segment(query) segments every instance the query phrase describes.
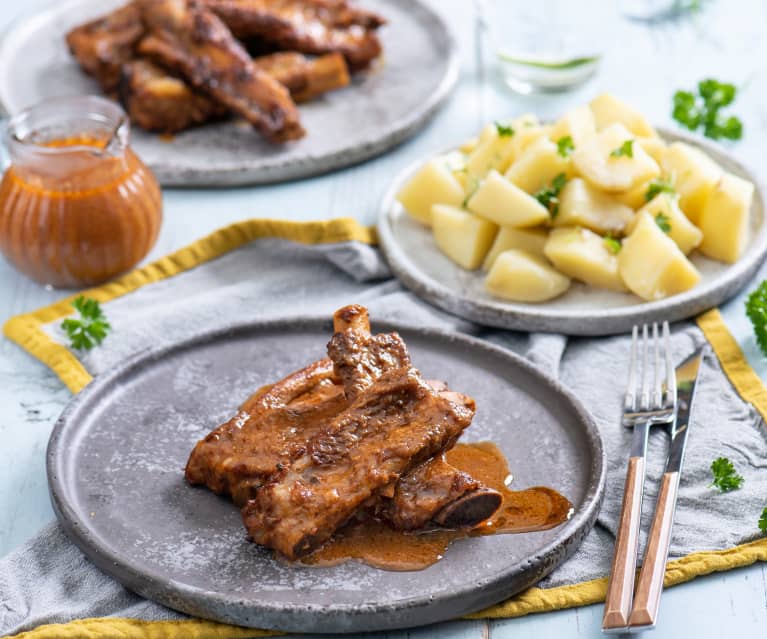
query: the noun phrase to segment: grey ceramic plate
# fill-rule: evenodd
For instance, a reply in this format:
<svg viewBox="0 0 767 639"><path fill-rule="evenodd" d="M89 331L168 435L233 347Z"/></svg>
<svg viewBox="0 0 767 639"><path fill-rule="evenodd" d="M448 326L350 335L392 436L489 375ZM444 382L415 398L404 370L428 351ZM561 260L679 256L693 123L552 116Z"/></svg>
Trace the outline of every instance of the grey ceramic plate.
<svg viewBox="0 0 767 639"><path fill-rule="evenodd" d="M416 133L436 111L448 95L457 77L457 53L453 39L441 17L417 0L360 0L360 4L383 14L390 22L380 31L384 48L383 63L370 73L357 75L351 86L299 107L308 135L301 141L280 147L266 143L245 124L232 122L207 125L179 134L169 141L134 128L132 140L135 149L164 185L217 186L266 183L306 177L353 164L383 152ZM52 96L101 93L96 83L83 74L65 46L64 35L71 27L105 13L126 0L69 0L52 4L47 10L14 24L0 44L0 102L10 114Z"/></svg>
<svg viewBox="0 0 767 639"><path fill-rule="evenodd" d="M751 181L757 186L752 211L751 240L746 253L735 265L728 265L708 259L696 252L692 254L692 261L702 274L701 282L692 290L659 301L645 302L633 295L597 289L575 282L565 295L545 303L535 304L510 302L492 296L484 289L484 273L466 271L449 260L436 246L431 231L413 220L395 199L400 188L422 163L411 166L396 178L384 199L378 225L381 247L397 277L423 299L451 313L481 324L517 330L555 332L573 335L606 335L630 331L634 324L659 320L675 321L691 317L720 304L738 292L753 276L767 253L767 228L762 191L755 177L743 166L720 147L705 143L699 139L660 129L661 136L670 141L680 140L701 148L726 170Z"/></svg>
<svg viewBox="0 0 767 639"><path fill-rule="evenodd" d="M596 519L603 490L603 448L596 428L580 403L563 388L515 355L468 337L374 322L375 331L399 329L424 375L448 380L451 386L475 397L479 411L464 440L493 440L507 455L518 488L539 484L551 485L574 502L574 516L561 527L542 532L458 540L438 563L420 572L387 572L356 563L320 568L290 567L247 539L237 509L225 499L185 483L182 469L195 442L231 415L236 406L255 389L321 357L332 328L330 321L303 319L256 324L208 334L174 346L141 355L111 373L97 378L71 402L54 428L47 453L49 485L55 512L70 537L98 567L141 595L189 614L242 625L300 632L345 632L406 627L453 618L507 598L541 579L574 551Z"/></svg>

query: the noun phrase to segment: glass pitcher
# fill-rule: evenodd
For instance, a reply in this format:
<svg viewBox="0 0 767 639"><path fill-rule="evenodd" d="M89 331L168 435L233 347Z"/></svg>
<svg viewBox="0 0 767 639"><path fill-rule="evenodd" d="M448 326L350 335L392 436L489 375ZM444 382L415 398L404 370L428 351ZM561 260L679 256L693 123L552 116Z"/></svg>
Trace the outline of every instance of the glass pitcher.
<svg viewBox="0 0 767 639"><path fill-rule="evenodd" d="M129 145L130 126L126 114L117 104L95 95L52 99L18 113L8 123L5 142L9 163L0 184L0 250L17 269L42 284L64 288L90 286L106 281L136 265L154 245L162 222L162 200L159 185L151 172L132 151Z"/></svg>

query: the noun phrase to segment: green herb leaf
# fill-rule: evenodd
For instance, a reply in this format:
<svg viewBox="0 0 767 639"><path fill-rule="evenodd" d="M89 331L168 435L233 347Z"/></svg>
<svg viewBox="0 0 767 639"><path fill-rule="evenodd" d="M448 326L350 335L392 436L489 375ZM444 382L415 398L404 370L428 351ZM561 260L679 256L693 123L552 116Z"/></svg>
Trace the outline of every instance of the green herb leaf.
<svg viewBox="0 0 767 639"><path fill-rule="evenodd" d="M736 472L734 466L730 460L724 457L720 457L712 462L711 467L713 478L711 486L718 488L722 492L728 492L740 488L744 482L744 478Z"/></svg>
<svg viewBox="0 0 767 639"><path fill-rule="evenodd" d="M574 150L575 146L571 136L566 136L561 138L557 142L557 151L559 155L565 158L569 157Z"/></svg>
<svg viewBox="0 0 767 639"><path fill-rule="evenodd" d="M559 195L567 180L565 173L561 173L553 178L550 186L541 188L534 196L548 210L553 220L557 215L559 210Z"/></svg>
<svg viewBox="0 0 767 639"><path fill-rule="evenodd" d="M495 126L499 137L510 137L514 135L515 131L511 125L505 125L501 123L496 121Z"/></svg>
<svg viewBox="0 0 767 639"><path fill-rule="evenodd" d="M767 507L765 507L762 512L760 517L758 521L758 527L762 532L767 533Z"/></svg>
<svg viewBox="0 0 767 639"><path fill-rule="evenodd" d="M107 335L111 327L103 313L99 303L95 299L78 296L71 304L79 312L79 319L67 318L62 321L61 327L66 333L71 343L71 347L78 350L89 350L97 344L101 344Z"/></svg>
<svg viewBox="0 0 767 639"><path fill-rule="evenodd" d="M462 208L466 208L469 201L479 188L480 184L480 180L472 175L469 179L469 183L468 187L466 191L466 195L462 203Z"/></svg>
<svg viewBox="0 0 767 639"><path fill-rule="evenodd" d="M724 139L736 140L741 139L743 134L743 125L740 119L734 116L725 117L719 111L732 104L737 96L737 88L732 83L723 83L713 79L706 79L698 82L698 96L686 91L677 91L673 97L672 117L689 130L694 131L702 127L704 135L712 139Z"/></svg>
<svg viewBox="0 0 767 639"><path fill-rule="evenodd" d="M672 228L670 222L670 218L662 212L658 212L655 216L655 221L658 227L666 234L670 233Z"/></svg>
<svg viewBox="0 0 767 639"><path fill-rule="evenodd" d="M675 194L676 192L673 184L669 181L661 179L656 179L651 181L645 194L645 200L648 202L652 200L661 193Z"/></svg>
<svg viewBox="0 0 767 639"><path fill-rule="evenodd" d="M621 146L613 150L610 154L611 157L620 157L624 156L629 158L633 158L633 146L634 140L630 139L623 142Z"/></svg>
<svg viewBox="0 0 767 639"><path fill-rule="evenodd" d="M612 254L617 255L620 251L622 247L621 241L617 239L610 236L603 237L603 244Z"/></svg>
<svg viewBox="0 0 767 639"><path fill-rule="evenodd" d="M745 304L746 314L752 324L753 330L759 347L763 354L767 357L767 280L764 280L748 297Z"/></svg>

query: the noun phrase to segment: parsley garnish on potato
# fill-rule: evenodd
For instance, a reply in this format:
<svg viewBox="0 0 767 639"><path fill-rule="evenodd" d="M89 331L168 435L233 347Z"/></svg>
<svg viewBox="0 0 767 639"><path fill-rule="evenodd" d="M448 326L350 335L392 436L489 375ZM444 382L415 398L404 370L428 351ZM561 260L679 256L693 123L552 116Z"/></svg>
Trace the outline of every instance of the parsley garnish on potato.
<svg viewBox="0 0 767 639"><path fill-rule="evenodd" d="M670 222L670 218L665 214L659 211L655 216L654 220L659 228L666 234L670 233L672 228Z"/></svg>
<svg viewBox="0 0 767 639"><path fill-rule="evenodd" d="M102 343L111 328L99 304L95 299L79 296L73 300L72 305L79 313L79 319L67 318L62 321L61 327L66 333L70 340L72 348L79 350L90 350L94 346Z"/></svg>
<svg viewBox="0 0 767 639"><path fill-rule="evenodd" d="M693 92L685 91L677 91L673 97L673 104L672 117L682 125L692 131L702 128L705 136L715 140L722 139L738 140L742 138L743 132L743 123L737 116L726 116L721 113L722 109L732 104L737 94L737 88L732 83L725 83L709 78L699 82L697 97Z"/></svg>
<svg viewBox="0 0 767 639"><path fill-rule="evenodd" d="M565 136L556 141L557 147L557 151L559 155L565 158L569 157L574 150L575 146L571 136Z"/></svg>
<svg viewBox="0 0 767 639"><path fill-rule="evenodd" d="M675 194L676 192L673 184L669 181L658 178L651 181L645 194L645 200L648 202L652 200L661 193Z"/></svg>
<svg viewBox="0 0 767 639"><path fill-rule="evenodd" d="M515 131L511 125L506 125L500 122L495 121L496 130L499 137L510 137L514 135Z"/></svg>
<svg viewBox="0 0 767 639"><path fill-rule="evenodd" d="M728 492L740 488L744 482L744 478L736 472L734 466L730 460L724 457L720 457L712 462L711 467L713 478L711 486L718 488L722 492Z"/></svg>
<svg viewBox="0 0 767 639"><path fill-rule="evenodd" d="M621 241L611 236L607 236L603 238L603 244L612 254L617 255L620 251L622 247Z"/></svg>
<svg viewBox="0 0 767 639"><path fill-rule="evenodd" d="M552 219L557 216L559 209L559 195L567 180L566 176L563 172L554 177L550 186L542 188L533 195L542 205L548 209Z"/></svg>
<svg viewBox="0 0 767 639"><path fill-rule="evenodd" d="M610 156L618 158L623 157L633 158L633 146L634 140L630 139L623 142L621 146L611 151Z"/></svg>
<svg viewBox="0 0 767 639"><path fill-rule="evenodd" d="M764 280L748 297L745 304L746 314L752 325L758 346L764 355L767 355L767 280Z"/></svg>

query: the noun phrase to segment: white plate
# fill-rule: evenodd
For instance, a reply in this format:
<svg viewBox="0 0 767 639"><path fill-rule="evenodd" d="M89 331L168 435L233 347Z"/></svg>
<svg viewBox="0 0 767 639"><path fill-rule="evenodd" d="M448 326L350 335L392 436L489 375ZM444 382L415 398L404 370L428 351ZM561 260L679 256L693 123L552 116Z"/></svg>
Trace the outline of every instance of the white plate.
<svg viewBox="0 0 767 639"><path fill-rule="evenodd" d="M278 147L267 142L243 122L225 122L202 126L177 134L168 142L157 135L133 128L132 146L164 185L213 186L275 182L316 175L378 155L416 133L439 108L457 80L457 53L454 40L441 17L417 0L362 0L360 4L385 16L389 23L379 30L385 52L371 72L356 75L350 87L330 93L298 108L308 136L299 141ZM84 74L66 48L65 35L72 27L107 13L127 0L71 0L54 3L44 11L14 23L0 43L0 105L12 115L23 108L55 96L101 93L96 82Z"/></svg>
<svg viewBox="0 0 767 639"><path fill-rule="evenodd" d="M755 273L767 253L767 226L765 219L763 194L754 176L734 158L721 148L675 132L660 129L660 135L667 141L679 140L700 148L727 171L750 180L756 187L752 210L751 238L747 251L737 263L729 265L709 259L694 251L690 258L702 275L701 282L691 290L659 301L646 302L633 295L597 289L575 281L566 294L548 302L535 304L504 301L485 292L483 271L465 271L438 250L430 230L413 220L396 200L396 194L423 162L410 166L396 178L385 196L379 218L378 230L381 247L395 275L409 288L425 300L453 314L481 324L517 330L555 332L573 335L605 335L628 332L634 324L662 320L675 321L691 317L720 304L738 292Z"/></svg>

